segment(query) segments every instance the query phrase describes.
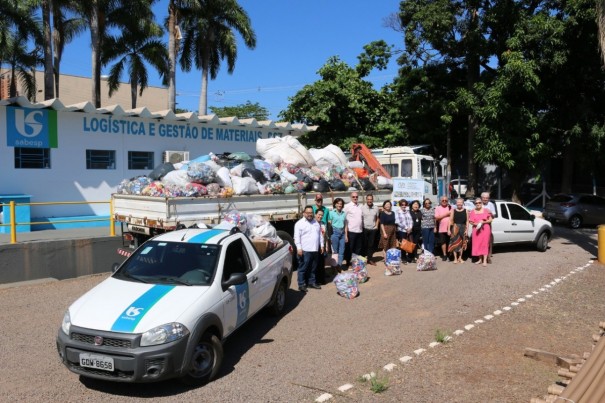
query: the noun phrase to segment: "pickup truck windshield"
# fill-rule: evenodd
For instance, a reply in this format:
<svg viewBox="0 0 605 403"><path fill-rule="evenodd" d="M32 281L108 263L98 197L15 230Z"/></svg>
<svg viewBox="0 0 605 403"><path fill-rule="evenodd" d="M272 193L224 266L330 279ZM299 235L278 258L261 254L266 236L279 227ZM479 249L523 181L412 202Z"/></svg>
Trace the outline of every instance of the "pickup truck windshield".
<svg viewBox="0 0 605 403"><path fill-rule="evenodd" d="M137 281L155 284L202 285L210 285L213 279L220 250L220 246L203 244L172 242L149 241L140 247L114 275L115 278L130 281Z"/></svg>

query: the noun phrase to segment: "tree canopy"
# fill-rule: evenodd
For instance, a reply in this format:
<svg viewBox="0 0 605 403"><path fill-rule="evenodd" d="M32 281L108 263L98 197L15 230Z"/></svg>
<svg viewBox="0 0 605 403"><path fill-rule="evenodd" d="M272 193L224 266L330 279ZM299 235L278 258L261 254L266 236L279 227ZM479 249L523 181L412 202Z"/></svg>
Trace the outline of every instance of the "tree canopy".
<svg viewBox="0 0 605 403"><path fill-rule="evenodd" d="M268 120L269 114L268 109L260 105L258 102L252 104L249 100L245 103L234 106L228 106L222 107L212 106L208 109L219 117L236 117L241 119L248 118L253 118L259 121Z"/></svg>
<svg viewBox="0 0 605 403"><path fill-rule="evenodd" d="M353 143L362 142L371 147L406 140L403 131L390 119L398 114L392 110L394 93L389 86L376 90L370 82L365 79L373 68L384 69L391 55L391 48L383 40L366 45L363 53L358 57L360 62L356 67L351 67L337 57L332 57L318 71L321 80L306 86L290 99L291 103L286 110L281 112L280 117L288 121L304 123L308 125L319 125L317 131L305 135L302 139L307 145L320 147L332 143L347 149Z"/></svg>
<svg viewBox="0 0 605 403"><path fill-rule="evenodd" d="M376 42L367 46L357 66L350 67L334 56L318 71L320 79L297 92L282 115L287 120L320 126L318 130L301 139L310 147L334 143L344 147L355 141L362 141L372 147L423 143L431 145L434 155L446 155L469 180L469 193L480 191L475 174L477 164L496 164L512 182L513 198L523 180L540 175L553 157L562 167L561 190L570 192L574 168L586 175L594 174L603 164L599 157L604 136L605 78L598 49L597 10L593 1L530 0L481 2L474 0L406 0L401 2L399 12L388 21L402 34L405 47L398 58L399 72L393 83L376 90L364 78L372 68L381 68L393 51L389 46ZM577 155L583 155L581 163L573 164Z"/></svg>

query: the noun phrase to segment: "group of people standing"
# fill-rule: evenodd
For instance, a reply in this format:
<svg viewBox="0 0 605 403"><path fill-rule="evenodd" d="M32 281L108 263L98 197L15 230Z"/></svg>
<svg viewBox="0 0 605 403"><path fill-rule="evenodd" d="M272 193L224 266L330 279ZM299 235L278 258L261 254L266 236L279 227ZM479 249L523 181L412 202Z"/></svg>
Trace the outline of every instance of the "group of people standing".
<svg viewBox="0 0 605 403"><path fill-rule="evenodd" d="M303 212L303 218L296 223L294 229L294 239L299 260L298 269L298 289L305 292L309 289L320 289L325 280L326 257L332 252L336 257L330 266L338 270L346 270L345 259L350 265L352 253L366 257L368 265L375 265L374 256L377 237L379 237L378 248L385 252L389 249L398 247L400 242L405 239L417 245L421 243L424 250L434 252L435 244L439 245L443 261L448 260L449 253L453 255L453 263L463 263L462 255L467 243L467 229L472 227L472 255L478 258L476 263L484 266L488 263L491 252L491 224L495 211L495 206L489 199L489 193L483 193L481 198L475 199L474 209L469 212L465 207L463 198L456 199L456 207L450 206L448 198L442 196L438 207L432 207L431 199L424 199L422 205L417 199L408 204L407 200L402 200L394 207L391 201L385 201L380 208L374 204L373 195L367 193L364 204L359 203L359 193L352 192L348 204L341 198L334 198L332 210L323 205L323 195L317 194L315 198L315 205L307 205ZM417 247L410 253L402 253L402 260L404 264L417 261Z"/></svg>

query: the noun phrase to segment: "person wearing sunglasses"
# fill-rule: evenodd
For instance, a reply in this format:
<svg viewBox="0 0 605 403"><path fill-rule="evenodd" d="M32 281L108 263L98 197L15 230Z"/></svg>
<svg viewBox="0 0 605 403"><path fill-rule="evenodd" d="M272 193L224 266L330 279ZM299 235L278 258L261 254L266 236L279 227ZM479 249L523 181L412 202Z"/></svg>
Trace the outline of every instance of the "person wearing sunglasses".
<svg viewBox="0 0 605 403"><path fill-rule="evenodd" d="M489 250L491 235L491 224L493 217L492 212L486 207L484 205L481 198L475 198L475 209L469 213L469 223L472 227L472 245L471 252L472 256L477 257L475 264L482 264L483 266L487 266L487 259L489 255Z"/></svg>
<svg viewBox="0 0 605 403"><path fill-rule="evenodd" d="M436 225L435 213L435 209L432 205L432 201L428 198L423 200L423 206L421 210L422 216L422 220L421 224L423 249L431 253L434 253L435 241L435 234L437 230Z"/></svg>

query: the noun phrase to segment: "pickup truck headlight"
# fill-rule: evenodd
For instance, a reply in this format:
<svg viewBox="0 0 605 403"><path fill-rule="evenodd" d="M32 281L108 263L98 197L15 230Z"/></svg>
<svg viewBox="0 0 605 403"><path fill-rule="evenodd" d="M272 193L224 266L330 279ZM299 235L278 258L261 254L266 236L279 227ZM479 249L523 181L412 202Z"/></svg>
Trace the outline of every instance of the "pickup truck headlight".
<svg viewBox="0 0 605 403"><path fill-rule="evenodd" d="M189 334L189 330L182 324L173 322L156 327L142 334L140 345L143 346L150 346L162 344L174 341L186 336Z"/></svg>
<svg viewBox="0 0 605 403"><path fill-rule="evenodd" d="M71 325L71 320L69 310L67 310L64 315L63 320L61 326L62 331L67 335L69 336L69 333Z"/></svg>

